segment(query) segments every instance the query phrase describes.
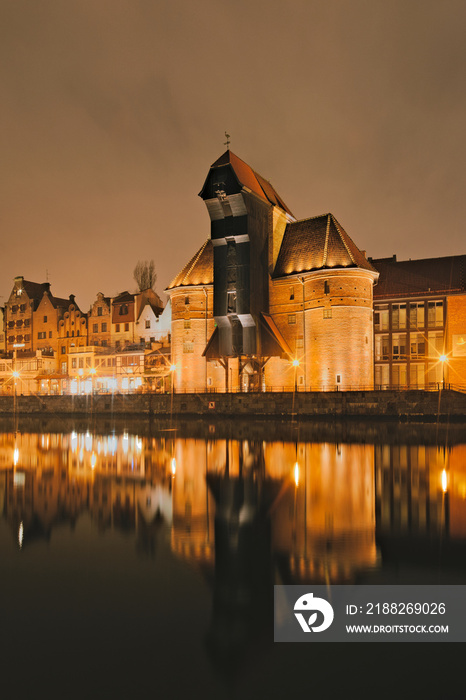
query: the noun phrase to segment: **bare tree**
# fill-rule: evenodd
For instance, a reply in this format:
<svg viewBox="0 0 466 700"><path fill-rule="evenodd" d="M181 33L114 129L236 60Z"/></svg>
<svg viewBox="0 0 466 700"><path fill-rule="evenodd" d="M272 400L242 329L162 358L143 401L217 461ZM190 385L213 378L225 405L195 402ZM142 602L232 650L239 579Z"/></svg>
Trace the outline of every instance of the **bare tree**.
<svg viewBox="0 0 466 700"><path fill-rule="evenodd" d="M155 271L155 265L153 260L138 261L133 272L133 276L139 288L139 291L143 291L147 289L153 289L157 278L157 275Z"/></svg>

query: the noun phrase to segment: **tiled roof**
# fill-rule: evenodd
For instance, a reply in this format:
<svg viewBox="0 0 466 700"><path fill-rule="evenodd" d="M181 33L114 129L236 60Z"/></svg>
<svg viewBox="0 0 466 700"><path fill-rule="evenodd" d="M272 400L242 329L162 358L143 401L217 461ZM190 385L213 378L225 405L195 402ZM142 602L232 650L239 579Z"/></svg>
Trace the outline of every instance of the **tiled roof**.
<svg viewBox="0 0 466 700"><path fill-rule="evenodd" d="M21 281L21 286L25 291L30 299L34 299L39 300L42 298L44 291L48 290L50 286L49 283L37 283L25 280Z"/></svg>
<svg viewBox="0 0 466 700"><path fill-rule="evenodd" d="M67 309L70 305L72 303L69 298L67 299L58 298L51 295L49 296L50 300L55 309L56 308L60 307L61 308Z"/></svg>
<svg viewBox="0 0 466 700"><path fill-rule="evenodd" d="M275 278L314 270L340 268L353 268L357 267L374 271L373 267L363 254L357 247L332 214L328 213L320 216L291 223L287 225L273 275Z"/></svg>
<svg viewBox="0 0 466 700"><path fill-rule="evenodd" d="M121 292L118 296L113 299L113 304L126 303L135 301L134 300L134 294L129 293L128 291Z"/></svg>
<svg viewBox="0 0 466 700"><path fill-rule="evenodd" d="M396 257L380 259L370 259L373 265L380 273L379 281L374 288L374 298L409 295L413 296L444 292L466 292L466 255L432 258L416 260L397 261Z"/></svg>
<svg viewBox="0 0 466 700"><path fill-rule="evenodd" d="M231 165L236 176L241 185L245 186L257 195L266 201L281 208L292 216L294 216L271 184L231 151L227 150L221 157L212 164L211 168L214 168L226 165Z"/></svg>
<svg viewBox="0 0 466 700"><path fill-rule="evenodd" d="M209 285L213 283L213 248L211 240L209 238L170 284L167 288L168 290L183 286Z"/></svg>

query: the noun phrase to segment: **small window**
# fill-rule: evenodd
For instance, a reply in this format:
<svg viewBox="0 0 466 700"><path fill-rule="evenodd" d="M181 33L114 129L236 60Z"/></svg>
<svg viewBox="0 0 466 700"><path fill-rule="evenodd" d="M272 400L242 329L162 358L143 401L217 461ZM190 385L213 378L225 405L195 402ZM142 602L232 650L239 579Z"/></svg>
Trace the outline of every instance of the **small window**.
<svg viewBox="0 0 466 700"><path fill-rule="evenodd" d="M25 313L26 309L26 304L21 304L19 308L21 313Z"/></svg>
<svg viewBox="0 0 466 700"><path fill-rule="evenodd" d="M102 316L102 307L98 307L97 310L97 314L98 316Z"/></svg>
<svg viewBox="0 0 466 700"><path fill-rule="evenodd" d="M45 315L43 318L43 322L46 323L47 323L48 317Z"/></svg>
<svg viewBox="0 0 466 700"><path fill-rule="evenodd" d="M326 319L331 319L332 317L332 309L324 309L323 312L323 318Z"/></svg>
<svg viewBox="0 0 466 700"><path fill-rule="evenodd" d="M101 331L103 332L107 332L107 323L105 322L101 324Z"/></svg>
<svg viewBox="0 0 466 700"><path fill-rule="evenodd" d="M227 313L236 313L236 291L228 291L227 294Z"/></svg>
<svg viewBox="0 0 466 700"><path fill-rule="evenodd" d="M76 358L72 358L71 361L71 367L74 369L76 369L77 365L77 360Z"/></svg>
<svg viewBox="0 0 466 700"><path fill-rule="evenodd" d="M289 314L288 317L288 324L291 325L296 324L296 315L294 314Z"/></svg>
<svg viewBox="0 0 466 700"><path fill-rule="evenodd" d="M116 333L119 333L120 331L120 324L116 324Z"/></svg>
<svg viewBox="0 0 466 700"><path fill-rule="evenodd" d="M146 329L150 329L151 325L150 319L146 319L148 320L145 320L145 327Z"/></svg>
<svg viewBox="0 0 466 700"><path fill-rule="evenodd" d="M84 358L79 358L79 368L84 368Z"/></svg>
<svg viewBox="0 0 466 700"><path fill-rule="evenodd" d="M125 332L128 332L129 330L129 323L125 323Z"/></svg>
<svg viewBox="0 0 466 700"><path fill-rule="evenodd" d="M102 340L101 344L103 345L101 346L105 346L103 347L107 346L107 340Z"/></svg>
<svg viewBox="0 0 466 700"><path fill-rule="evenodd" d="M186 296L185 299L185 305L189 305L190 301L189 300L189 296Z"/></svg>
<svg viewBox="0 0 466 700"><path fill-rule="evenodd" d="M119 315L127 315L128 313L128 307L126 304L122 304L120 307Z"/></svg>
<svg viewBox="0 0 466 700"><path fill-rule="evenodd" d="M341 384L341 374L337 374L336 377L336 381L337 385Z"/></svg>
<svg viewBox="0 0 466 700"><path fill-rule="evenodd" d="M326 279L326 281L324 281L324 292L327 296L330 292L329 283Z"/></svg>
<svg viewBox="0 0 466 700"><path fill-rule="evenodd" d="M291 287L290 290L290 300L294 300L295 296L294 295L294 287Z"/></svg>
<svg viewBox="0 0 466 700"><path fill-rule="evenodd" d="M193 353L194 351L194 346L193 342L187 341L186 340L183 344L183 353Z"/></svg>
<svg viewBox="0 0 466 700"><path fill-rule="evenodd" d="M49 331L49 338L52 338L53 336L53 332L51 331Z"/></svg>
<svg viewBox="0 0 466 700"><path fill-rule="evenodd" d="M96 323L94 324L93 325L93 333L97 333L98 331L98 324Z"/></svg>
<svg viewBox="0 0 466 700"><path fill-rule="evenodd" d="M66 354L66 348L65 346L61 346L61 354L64 354L62 355Z"/></svg>
<svg viewBox="0 0 466 700"><path fill-rule="evenodd" d="M185 319L184 322L184 329L190 329L191 327L191 320L189 319Z"/></svg>

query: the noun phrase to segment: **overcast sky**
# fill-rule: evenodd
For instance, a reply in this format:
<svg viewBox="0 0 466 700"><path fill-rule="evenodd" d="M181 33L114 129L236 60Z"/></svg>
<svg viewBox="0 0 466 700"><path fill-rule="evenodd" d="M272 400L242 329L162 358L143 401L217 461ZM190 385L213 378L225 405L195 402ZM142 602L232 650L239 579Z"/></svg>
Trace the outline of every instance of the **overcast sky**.
<svg viewBox="0 0 466 700"><path fill-rule="evenodd" d="M158 275L156 289L160 293L205 240L211 231L207 211L198 195L211 163L224 152L225 130L231 135L231 150L272 183L298 219L332 212L360 248L372 256L433 257L465 253L466 7L464 0L233 0L0 0L1 199L0 304L5 303L17 274L37 282L50 281L55 296L74 294L85 312L99 291L111 295L136 287L131 274L137 260L154 258Z"/></svg>

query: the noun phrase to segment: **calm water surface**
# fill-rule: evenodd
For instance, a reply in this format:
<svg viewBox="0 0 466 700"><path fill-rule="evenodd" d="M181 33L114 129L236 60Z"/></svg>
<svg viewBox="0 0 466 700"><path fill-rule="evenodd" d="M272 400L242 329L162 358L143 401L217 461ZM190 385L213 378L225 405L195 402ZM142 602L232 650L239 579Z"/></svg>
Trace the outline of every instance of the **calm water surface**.
<svg viewBox="0 0 466 700"><path fill-rule="evenodd" d="M28 698L44 692L50 697L274 698L297 697L458 697L463 645L443 644L273 645L273 585L307 583L451 583L466 584L466 440L433 437L430 427L415 436L386 437L304 439L298 431L285 437L271 426L250 438L226 437L213 426L201 437L188 427L114 430L96 425L60 432L13 429L0 434L0 510L2 686L11 698Z"/></svg>

